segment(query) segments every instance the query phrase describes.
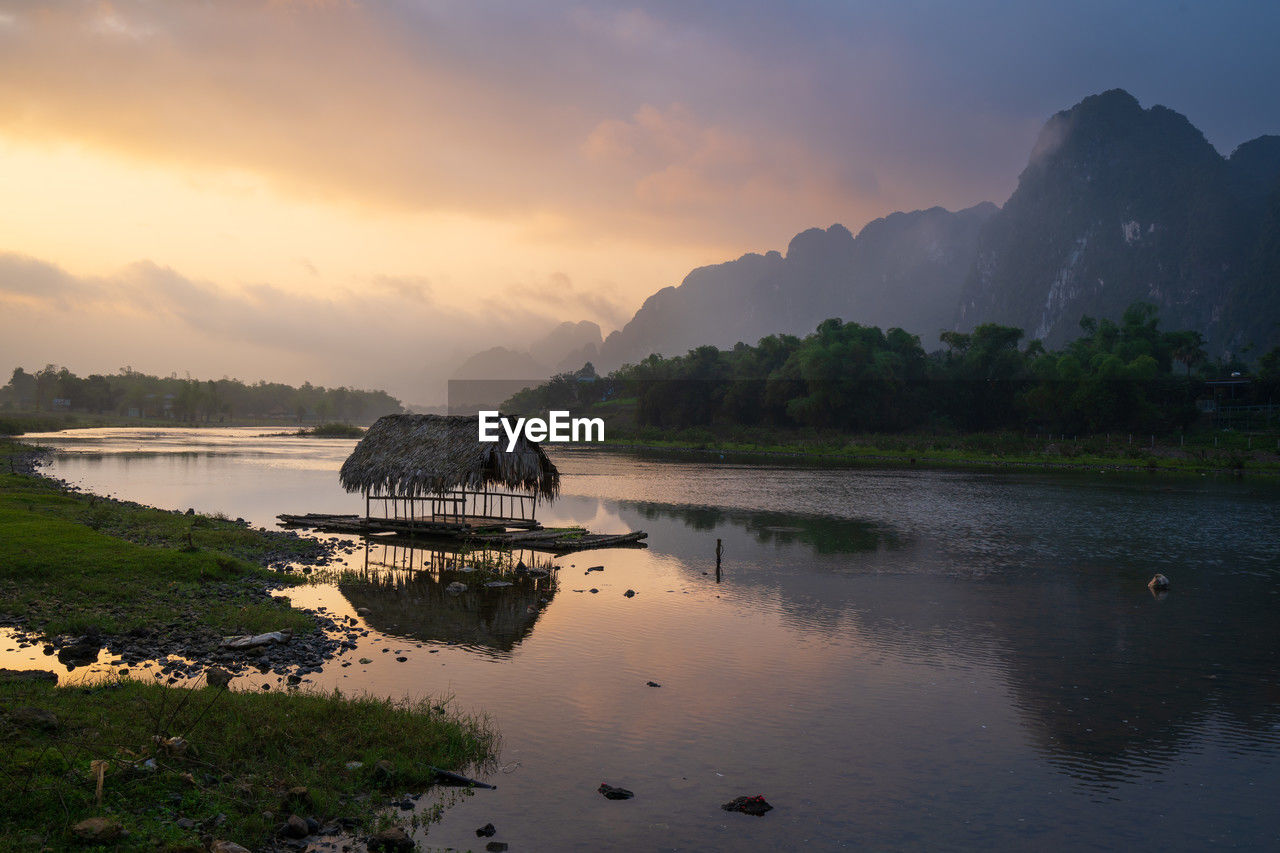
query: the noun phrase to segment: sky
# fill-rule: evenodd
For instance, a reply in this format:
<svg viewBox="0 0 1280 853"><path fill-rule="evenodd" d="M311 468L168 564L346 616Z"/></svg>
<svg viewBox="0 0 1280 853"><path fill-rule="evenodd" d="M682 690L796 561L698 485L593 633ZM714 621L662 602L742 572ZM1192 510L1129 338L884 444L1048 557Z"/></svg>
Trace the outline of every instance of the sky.
<svg viewBox="0 0 1280 853"><path fill-rule="evenodd" d="M840 222L853 230L892 211L1006 201L1046 118L1088 95L1117 87L1185 114L1223 154L1261 133L1280 133L1280 4L1269 2L824 2L494 3L483 0L195 2L0 2L0 370L61 364L82 375L119 370L386 389L408 403L439 402L446 378L467 355L497 344L521 349L560 321L594 320L607 333L625 323L650 293L678 282L693 268L785 246L799 230Z"/></svg>

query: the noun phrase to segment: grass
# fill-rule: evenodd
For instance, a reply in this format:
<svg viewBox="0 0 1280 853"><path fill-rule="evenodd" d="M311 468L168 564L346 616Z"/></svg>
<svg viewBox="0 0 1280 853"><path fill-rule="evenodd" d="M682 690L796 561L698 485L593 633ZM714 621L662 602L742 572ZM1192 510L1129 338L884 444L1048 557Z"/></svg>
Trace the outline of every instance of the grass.
<svg viewBox="0 0 1280 853"><path fill-rule="evenodd" d="M116 849L204 850L211 839L226 839L256 850L292 811L322 821L344 817L365 828L375 825L389 793L423 789L431 783L430 765L456 770L486 761L496 750L497 738L485 720L455 714L441 701L402 702L334 694L241 693L220 688L180 689L126 680L85 689L0 680L0 773L0 845L7 849L63 849L74 843L70 828L87 817L112 818L129 833ZM93 761L106 762L101 803L97 801ZM190 746L170 750L155 742L179 736ZM198 824L185 830L177 824L182 817ZM288 794L301 785L306 795Z"/></svg>
<svg viewBox="0 0 1280 853"><path fill-rule="evenodd" d="M324 423L309 429L300 430L297 435L326 438L361 438L365 432L363 428L343 423Z"/></svg>
<svg viewBox="0 0 1280 853"><path fill-rule="evenodd" d="M0 436L13 436L38 432L54 432L67 429L109 427L159 427L176 429L189 428L256 427L285 427L294 426L299 422L293 417L232 417L214 421L190 421L167 417L126 416L116 413L10 411L0 411ZM308 429L286 434L312 434Z"/></svg>
<svg viewBox="0 0 1280 853"><path fill-rule="evenodd" d="M30 432L51 432L80 426L97 425L91 422L87 424L75 415L60 413L11 413L0 416L0 435L12 436Z"/></svg>
<svg viewBox="0 0 1280 853"><path fill-rule="evenodd" d="M1054 436L1014 433L928 434L853 434L830 431L797 431L739 427L735 428L695 428L667 431L638 428L612 430L606 443L610 446L755 455L781 455L843 462L985 468L1014 466L1047 469L1126 469L1191 473L1242 472L1269 475L1280 475L1280 458L1274 435L1259 436L1204 430L1183 436L1158 437L1153 447L1148 436L1135 436L1132 444L1127 434L1084 436Z"/></svg>
<svg viewBox="0 0 1280 853"><path fill-rule="evenodd" d="M269 433L258 436L263 438L286 437L335 438L347 439L363 437L366 431L364 428L344 423L326 423L308 428L303 428L288 432Z"/></svg>
<svg viewBox="0 0 1280 853"><path fill-rule="evenodd" d="M385 791L421 790L430 783L428 764L455 770L490 758L498 744L486 721L454 714L441 702L398 703L369 697L173 688L127 680L83 688L59 688L49 683L14 679L0 671L0 849L64 849L74 843L70 828L85 817L110 817L128 832L116 848L203 851L215 837L258 849L291 811L320 820L347 817L366 827L381 819ZM301 582L266 570L261 563L305 556L314 543L215 517L179 514L66 490L54 481L22 472L31 448L0 441L0 485L0 614L23 617L26 630L46 634L125 634L142 627L180 638L185 633L245 634L288 628L302 634L316 627L311 617L264 593L265 585ZM153 739L179 736L192 745L187 751L162 750ZM106 762L102 800L96 798L95 761ZM288 789L306 786L307 797L285 802ZM195 830L179 827L180 817L200 824Z"/></svg>
<svg viewBox="0 0 1280 853"><path fill-rule="evenodd" d="M48 634L76 634L92 630L111 635L183 619L223 634L254 633L285 628L304 633L315 627L311 618L260 592L264 583L291 584L300 580L268 571L257 564L276 556L301 556L315 546L305 540L266 534L227 520L197 515L189 516L64 490L56 482L36 476L0 473L0 613L26 618L26 628ZM0 457L21 453L19 445L0 443Z"/></svg>

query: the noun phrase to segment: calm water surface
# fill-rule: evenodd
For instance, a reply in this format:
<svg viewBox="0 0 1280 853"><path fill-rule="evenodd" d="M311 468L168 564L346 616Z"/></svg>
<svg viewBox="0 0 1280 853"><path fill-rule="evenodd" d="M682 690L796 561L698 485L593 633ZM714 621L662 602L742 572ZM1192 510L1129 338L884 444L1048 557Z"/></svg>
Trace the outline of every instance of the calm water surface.
<svg viewBox="0 0 1280 853"><path fill-rule="evenodd" d="M456 707L488 713L503 736L503 753L488 779L499 787L465 798L428 832L427 844L476 848L475 828L492 821L513 850L1137 849L1276 848L1280 835L1280 487L1248 480L887 470L677 461L612 452L554 451L565 493L546 513L548 521L579 523L601 532L649 531L649 549L570 554L552 584L447 598L449 554L358 543L345 580L289 591L295 603L355 616L372 630L366 643L311 679L314 685L398 696L453 695ZM59 449L51 472L90 489L163 507L218 512L270 526L279 512L362 511L362 499L341 492L336 471L355 442L258 437L264 430L84 430L39 439ZM776 808L762 819L722 812L719 803L762 793ZM0 649L0 665L47 666L41 655ZM608 802L594 791L602 781L636 791L632 801ZM1158 570L1173 579L1172 593L1157 601L1144 584ZM715 582L715 539L724 540L724 578ZM275 675L241 679L252 688Z"/></svg>

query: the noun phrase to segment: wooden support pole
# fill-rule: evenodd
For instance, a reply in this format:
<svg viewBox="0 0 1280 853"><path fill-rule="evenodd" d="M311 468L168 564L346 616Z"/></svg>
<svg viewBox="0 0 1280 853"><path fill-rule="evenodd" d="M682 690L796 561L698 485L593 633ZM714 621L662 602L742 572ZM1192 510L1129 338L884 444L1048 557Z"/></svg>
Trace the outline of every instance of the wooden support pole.
<svg viewBox="0 0 1280 853"><path fill-rule="evenodd" d="M722 577L721 568L722 555L723 551L721 538L717 538L716 543L716 581L719 585Z"/></svg>

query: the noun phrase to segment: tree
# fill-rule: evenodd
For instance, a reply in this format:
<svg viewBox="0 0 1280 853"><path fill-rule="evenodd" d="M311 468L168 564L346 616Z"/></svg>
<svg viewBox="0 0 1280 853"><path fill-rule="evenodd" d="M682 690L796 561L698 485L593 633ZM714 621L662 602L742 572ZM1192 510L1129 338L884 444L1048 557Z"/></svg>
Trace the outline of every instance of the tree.
<svg viewBox="0 0 1280 853"><path fill-rule="evenodd" d="M1185 366L1187 377L1190 377L1192 367L1207 360L1208 356L1204 348L1204 339L1200 332L1192 330L1169 333L1172 345L1172 358Z"/></svg>
<svg viewBox="0 0 1280 853"><path fill-rule="evenodd" d="M1267 353L1260 357L1258 364L1258 374L1261 379L1269 381L1280 380L1280 346L1276 346Z"/></svg>
<svg viewBox="0 0 1280 853"><path fill-rule="evenodd" d="M99 374L95 374L88 377L84 382L80 406L89 411L100 414L113 408L118 396L107 377Z"/></svg>
<svg viewBox="0 0 1280 853"><path fill-rule="evenodd" d="M35 375L35 400L37 409L49 409L52 405L52 400L56 397L60 371L59 367L53 364L49 364Z"/></svg>
<svg viewBox="0 0 1280 853"><path fill-rule="evenodd" d="M37 382L34 376L25 372L22 367L15 367L9 383L15 404L19 408L26 408L34 405L37 397Z"/></svg>

